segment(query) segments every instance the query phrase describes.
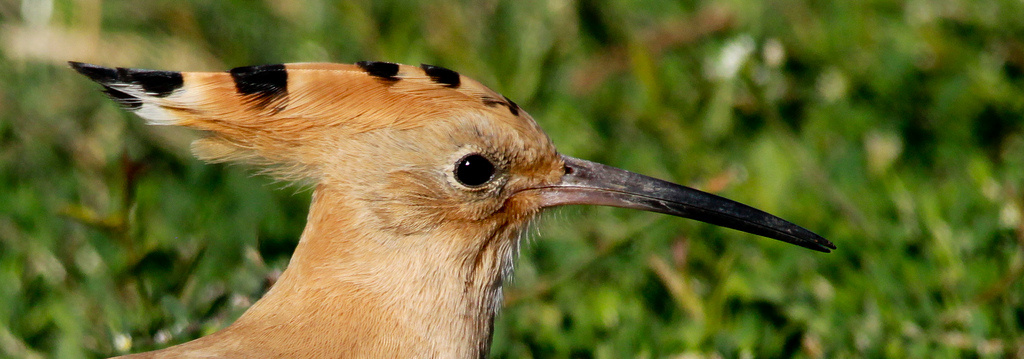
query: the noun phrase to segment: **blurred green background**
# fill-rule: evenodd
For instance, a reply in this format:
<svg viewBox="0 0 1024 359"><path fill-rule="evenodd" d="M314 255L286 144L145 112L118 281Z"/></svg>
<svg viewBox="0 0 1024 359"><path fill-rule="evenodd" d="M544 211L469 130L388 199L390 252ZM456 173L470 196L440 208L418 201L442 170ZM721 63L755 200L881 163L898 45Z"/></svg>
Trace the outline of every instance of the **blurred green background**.
<svg viewBox="0 0 1024 359"><path fill-rule="evenodd" d="M266 63L375 60L443 65L473 77L513 99L532 114L564 153L671 180L736 199L791 220L831 239L840 249L828 255L688 220L622 209L573 207L550 211L536 226L519 260L514 281L506 288L506 307L496 323L493 358L910 357L1024 357L1024 19L1024 2L1017 0L819 1L815 0L631 1L627 0L481 1L194 1L0 0L0 357L100 357L168 346L222 329L262 294L285 266L304 224L310 191L277 183L242 166L206 165L191 157L188 143L198 135L178 128L148 127L103 97L96 85L66 67L67 59L116 66L197 71Z"/></svg>

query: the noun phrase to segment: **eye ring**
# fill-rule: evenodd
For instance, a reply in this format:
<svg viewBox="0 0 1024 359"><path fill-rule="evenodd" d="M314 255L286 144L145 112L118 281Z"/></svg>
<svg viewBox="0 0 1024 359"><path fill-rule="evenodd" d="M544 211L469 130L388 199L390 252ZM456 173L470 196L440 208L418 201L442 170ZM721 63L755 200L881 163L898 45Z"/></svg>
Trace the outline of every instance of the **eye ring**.
<svg viewBox="0 0 1024 359"><path fill-rule="evenodd" d="M471 188L476 188L486 184L496 177L496 168L491 160L479 153L471 153L464 156L457 161L453 172L455 179L462 185Z"/></svg>

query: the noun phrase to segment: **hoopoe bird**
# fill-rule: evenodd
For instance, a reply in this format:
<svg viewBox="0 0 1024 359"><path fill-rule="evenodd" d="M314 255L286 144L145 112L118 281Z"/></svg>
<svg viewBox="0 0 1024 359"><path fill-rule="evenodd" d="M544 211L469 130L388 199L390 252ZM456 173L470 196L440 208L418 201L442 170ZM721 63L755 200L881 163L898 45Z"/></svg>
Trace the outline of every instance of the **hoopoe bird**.
<svg viewBox="0 0 1024 359"><path fill-rule="evenodd" d="M225 72L181 72L114 68L71 62L73 69L99 83L110 98L152 124L186 126L207 134L193 144L193 153L209 162L241 161L265 168L281 179L309 181L315 185L307 223L288 266L268 292L231 325L211 335L157 351L129 355L133 358L480 358L489 355L494 318L502 303L502 285L511 273L525 225L543 209L562 205L589 204L638 209L690 218L826 252L836 246L815 233L752 207L687 187L558 153L553 144L532 118L513 101L452 70L431 65L411 66L385 62L361 62L354 64L304 63L242 67Z"/></svg>

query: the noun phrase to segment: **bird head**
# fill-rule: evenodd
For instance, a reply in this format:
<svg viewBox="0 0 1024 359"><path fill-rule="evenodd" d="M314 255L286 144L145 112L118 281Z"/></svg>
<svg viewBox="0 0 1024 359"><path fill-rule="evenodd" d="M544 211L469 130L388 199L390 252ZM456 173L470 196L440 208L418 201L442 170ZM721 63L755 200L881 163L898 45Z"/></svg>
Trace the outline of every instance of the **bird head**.
<svg viewBox="0 0 1024 359"><path fill-rule="evenodd" d="M365 207L366 222L397 235L473 230L473 241L488 241L500 233L514 233L544 208L575 204L604 205L653 211L707 222L791 243L822 252L836 248L829 241L801 227L751 207L687 187L560 154L534 120L514 102L471 79L444 68L426 65L416 67L383 62L363 62L352 65L311 63L244 67L225 72L178 72L108 68L72 62L73 68L103 85L107 93L126 108L155 124L181 125L204 131L208 136L196 142L193 149L199 157L211 161L243 161L265 166L284 179L305 179L346 194L348 200Z"/></svg>

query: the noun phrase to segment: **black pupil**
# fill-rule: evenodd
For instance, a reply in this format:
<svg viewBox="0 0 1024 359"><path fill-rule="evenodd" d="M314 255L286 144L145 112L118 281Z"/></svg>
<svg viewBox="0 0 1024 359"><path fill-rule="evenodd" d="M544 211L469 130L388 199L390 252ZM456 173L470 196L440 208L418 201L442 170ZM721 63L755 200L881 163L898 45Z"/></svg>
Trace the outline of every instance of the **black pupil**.
<svg viewBox="0 0 1024 359"><path fill-rule="evenodd" d="M473 154L467 156L460 160L456 167L455 174L456 179L465 186L479 186L489 181L494 173L495 169L492 163L486 158L478 154Z"/></svg>

